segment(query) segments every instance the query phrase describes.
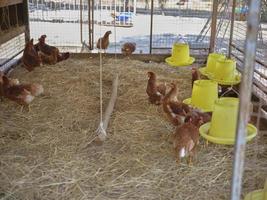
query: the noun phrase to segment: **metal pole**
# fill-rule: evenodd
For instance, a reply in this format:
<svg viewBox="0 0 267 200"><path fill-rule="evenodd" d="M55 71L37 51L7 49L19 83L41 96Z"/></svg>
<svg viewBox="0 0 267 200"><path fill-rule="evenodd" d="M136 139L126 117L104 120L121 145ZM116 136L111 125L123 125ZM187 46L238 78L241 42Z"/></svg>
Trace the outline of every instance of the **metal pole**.
<svg viewBox="0 0 267 200"><path fill-rule="evenodd" d="M150 44L149 53L152 54L152 42L153 28L153 20L154 6L154 0L151 0L151 13L150 28Z"/></svg>
<svg viewBox="0 0 267 200"><path fill-rule="evenodd" d="M236 0L233 0L232 8L231 19L230 35L229 41L228 54L228 58L231 58L232 46L233 35L234 29L235 13L236 4Z"/></svg>
<svg viewBox="0 0 267 200"><path fill-rule="evenodd" d="M243 172L245 153L246 139L246 128L248 120L249 114L249 108L251 96L253 75L254 69L257 38L259 23L260 4L261 0L251 0L250 2L249 9L246 40L245 48L244 67L241 85L240 99L238 119L238 123L236 133L235 152L234 156L233 171L232 179L231 196L231 200L239 200L241 195L242 178Z"/></svg>
<svg viewBox="0 0 267 200"><path fill-rule="evenodd" d="M218 12L218 0L214 0L213 3L212 17L211 26L211 30L210 45L210 52L213 52L215 47L216 33L217 18Z"/></svg>
<svg viewBox="0 0 267 200"><path fill-rule="evenodd" d="M92 51L91 33L91 2L92 1L88 0L88 28L89 40L88 44L89 42L89 47Z"/></svg>
<svg viewBox="0 0 267 200"><path fill-rule="evenodd" d="M92 29L91 27L92 31L92 50L94 47L94 7L95 5L94 0L92 0Z"/></svg>
<svg viewBox="0 0 267 200"><path fill-rule="evenodd" d="M26 43L30 41L30 31L29 16L29 11L28 4L28 0L24 0L23 3L23 17L25 21L24 20L25 26L25 41Z"/></svg>
<svg viewBox="0 0 267 200"><path fill-rule="evenodd" d="M83 28L83 18L82 16L83 12L82 14L83 10L82 5L82 0L80 0L80 35L81 45L83 42L83 32L82 34Z"/></svg>
<svg viewBox="0 0 267 200"><path fill-rule="evenodd" d="M137 0L134 0L134 6L133 4L134 8L134 14L136 14L137 4Z"/></svg>

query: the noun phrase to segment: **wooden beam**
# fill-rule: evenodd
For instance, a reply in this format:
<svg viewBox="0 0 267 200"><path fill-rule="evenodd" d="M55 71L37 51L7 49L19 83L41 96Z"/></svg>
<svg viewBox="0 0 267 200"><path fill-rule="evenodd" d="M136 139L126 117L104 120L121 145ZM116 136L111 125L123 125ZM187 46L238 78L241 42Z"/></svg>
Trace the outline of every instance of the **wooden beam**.
<svg viewBox="0 0 267 200"><path fill-rule="evenodd" d="M116 102L118 90L119 81L118 78L118 73L113 81L112 88L112 92L111 97L109 101L108 105L105 111L103 121L103 127L102 127L106 133L106 131L109 123L110 118L114 108ZM98 139L102 142L106 139L106 135L102 133L101 134L101 130L99 136L98 134Z"/></svg>
<svg viewBox="0 0 267 200"><path fill-rule="evenodd" d="M132 54L131 56L130 54L130 59L134 59L145 62L149 62L151 61L159 63L161 62L165 62L165 59L171 55L169 54ZM99 58L99 54L97 53L73 53L70 55L74 58L81 58L79 59L87 58L85 59L92 58ZM196 63L201 63L206 59L207 55L202 55L192 54L193 57L196 58ZM109 53L105 54L106 59L107 58L114 58L115 56L115 54L113 53ZM117 53L116 55L118 59L122 59L127 57L126 56L119 53Z"/></svg>
<svg viewBox="0 0 267 200"><path fill-rule="evenodd" d="M4 7L17 4L23 3L23 0L0 0L0 7Z"/></svg>
<svg viewBox="0 0 267 200"><path fill-rule="evenodd" d="M4 31L1 35L0 33L0 44L2 44L8 41L21 34L25 32L25 26L20 26L18 27L9 29L8 31Z"/></svg>
<svg viewBox="0 0 267 200"><path fill-rule="evenodd" d="M118 77L118 75L116 75L115 79L113 81L112 88L112 92L110 100L104 114L104 118L103 123L105 131L106 130L108 126L109 121L114 108L117 97L118 87L119 82Z"/></svg>

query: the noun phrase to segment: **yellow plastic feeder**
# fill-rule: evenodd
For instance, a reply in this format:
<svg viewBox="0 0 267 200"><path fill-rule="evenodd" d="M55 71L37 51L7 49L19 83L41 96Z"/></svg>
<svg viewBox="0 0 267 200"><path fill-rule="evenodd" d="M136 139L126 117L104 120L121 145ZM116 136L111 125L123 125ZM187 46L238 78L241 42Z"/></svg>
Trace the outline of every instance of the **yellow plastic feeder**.
<svg viewBox="0 0 267 200"><path fill-rule="evenodd" d="M225 55L216 53L210 53L208 57L207 64L206 66L199 69L200 73L206 76L210 75L208 74L213 74L215 70L217 61L221 59L225 59Z"/></svg>
<svg viewBox="0 0 267 200"><path fill-rule="evenodd" d="M218 85L216 82L209 80L196 80L198 81L194 81L194 83L192 91L192 97L184 100L183 103L190 105L193 107L195 107L203 111L204 112L211 112L213 109L214 102L218 99Z"/></svg>
<svg viewBox="0 0 267 200"><path fill-rule="evenodd" d="M238 111L239 99L237 98L224 97L219 99L215 102L211 122L206 123L199 128L200 133L202 137L211 142L219 144L232 145L235 143L235 137L237 122ZM246 140L249 141L255 137L257 133L257 131L256 127L251 124L247 124L247 133Z"/></svg>
<svg viewBox="0 0 267 200"><path fill-rule="evenodd" d="M208 78L217 82L222 85L235 85L241 82L241 76L239 72L237 71L236 66L236 61L229 59L224 58L226 59L221 59L217 60L215 69L213 74L208 74Z"/></svg>
<svg viewBox="0 0 267 200"><path fill-rule="evenodd" d="M195 58L191 57L190 58L190 54L189 45L184 43L174 43L173 47L172 48L172 56L165 59L165 60L169 65L174 67L183 66L187 66L192 64L195 60Z"/></svg>
<svg viewBox="0 0 267 200"><path fill-rule="evenodd" d="M267 181L266 179L264 189L258 190L254 190L256 191L251 192L246 195L244 200L267 200Z"/></svg>

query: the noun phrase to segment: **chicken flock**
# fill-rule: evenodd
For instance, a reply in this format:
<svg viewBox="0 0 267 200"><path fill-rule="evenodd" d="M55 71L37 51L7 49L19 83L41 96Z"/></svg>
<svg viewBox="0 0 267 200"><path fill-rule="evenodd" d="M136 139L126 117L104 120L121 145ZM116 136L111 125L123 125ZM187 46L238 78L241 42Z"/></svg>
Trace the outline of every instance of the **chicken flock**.
<svg viewBox="0 0 267 200"><path fill-rule="evenodd" d="M46 35L42 35L39 39L39 42L36 44L33 43L33 39L26 43L25 47L21 61L24 68L30 72L35 68L44 64L55 64L60 61L68 59L70 55L69 52L64 53L60 53L58 48L48 45L45 41ZM3 72L0 72L0 98L2 102L6 98L19 104L23 106L22 108L27 107L29 111L29 104L33 101L35 97L42 95L44 93L44 89L42 85L38 83L22 83L17 79L8 78Z"/></svg>
<svg viewBox="0 0 267 200"><path fill-rule="evenodd" d="M175 151L177 164L182 158L187 157L188 164L191 165L193 161L192 160L196 153L197 146L199 143L199 127L203 124L211 120L211 113L204 113L197 109L191 107L179 101L177 98L179 91L178 87L177 82L174 81L167 85L164 83L159 83L155 73L151 71L147 73L148 79L147 85L146 92L148 96L148 101L152 104L158 105L162 105L163 110L166 115L168 119L176 128L176 132L172 135L173 147ZM192 72L192 82L199 79L199 73L197 69L193 67ZM166 86L168 86L168 92Z"/></svg>
<svg viewBox="0 0 267 200"><path fill-rule="evenodd" d="M41 35L36 44L35 45L33 39L26 43L21 61L24 68L30 72L34 70L34 68L42 66L44 64L54 65L58 62L68 59L70 56L70 52L65 52L61 53L57 47L49 45L46 42L47 35ZM38 83L21 84L18 79L12 79L7 77L4 73L0 71L0 100L2 101L6 98L19 104L29 109L29 104L33 101L35 97L42 95L44 93L44 89L42 85ZM107 31L104 36L98 39L96 47L101 50L105 52L109 45L109 36L111 33L111 31ZM136 44L128 42L123 45L121 50L123 54L129 56L134 52L136 48Z"/></svg>
<svg viewBox="0 0 267 200"><path fill-rule="evenodd" d="M98 39L96 47L101 51L102 50L103 50L105 54L108 47L110 42L109 41L109 35L113 33L110 31L106 31L108 32L105 32L104 36ZM132 42L127 42L122 45L121 51L123 55L130 56L134 51L135 53L136 47L136 43Z"/></svg>
<svg viewBox="0 0 267 200"><path fill-rule="evenodd" d="M192 164L192 160L196 153L197 146L199 143L199 127L203 124L210 121L212 113L204 113L197 109L195 109L179 101L177 98L179 92L178 83L174 81L168 84L158 82L156 74L153 71L147 72L148 79L146 91L150 103L158 106L162 105L163 110L170 122L176 127L176 131L172 136L173 146L176 155L176 159L179 164L181 158L187 157L188 164ZM45 40L47 36L43 34L39 39L38 43L34 44L32 38L25 46L22 59L22 66L30 72L35 68L44 64L48 64L52 65L64 60L68 59L70 55L69 52L64 53L60 53L58 48L46 44ZM19 80L9 78L2 72L0 72L0 99L2 102L4 97L21 105L29 108L29 104L33 101L35 97L42 95L44 93L44 89L42 85L37 83L21 84ZM105 52L109 45L109 36L112 31L107 31L97 42L97 48ZM136 44L128 42L123 45L121 51L123 55L129 56L136 50ZM200 79L200 74L197 68L192 68L192 87L194 82L194 81Z"/></svg>

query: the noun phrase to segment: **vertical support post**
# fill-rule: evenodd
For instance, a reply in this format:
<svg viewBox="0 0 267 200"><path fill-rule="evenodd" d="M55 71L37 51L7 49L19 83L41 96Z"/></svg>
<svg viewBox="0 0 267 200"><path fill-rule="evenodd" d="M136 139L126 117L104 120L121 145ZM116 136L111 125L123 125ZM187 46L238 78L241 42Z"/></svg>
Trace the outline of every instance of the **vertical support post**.
<svg viewBox="0 0 267 200"><path fill-rule="evenodd" d="M231 19L230 35L229 41L228 54L228 58L231 58L232 48L232 42L233 38L234 26L235 16L236 0L233 0L232 8Z"/></svg>
<svg viewBox="0 0 267 200"><path fill-rule="evenodd" d="M92 1L88 0L88 27L89 41L89 49L92 50L92 43L91 38L92 40L91 35L91 22L92 24L91 19L91 2Z"/></svg>
<svg viewBox="0 0 267 200"><path fill-rule="evenodd" d="M92 50L94 47L94 22L95 24L94 19L94 14L95 8L94 10L95 5L94 0L90 0L92 1L92 29L91 27L92 33Z"/></svg>
<svg viewBox="0 0 267 200"><path fill-rule="evenodd" d="M28 0L24 0L23 3L23 16L25 27L25 41L26 43L30 41L30 32L29 17L29 13L28 4Z"/></svg>
<svg viewBox="0 0 267 200"><path fill-rule="evenodd" d="M126 9L126 0L124 0L123 5L123 12L127 12ZM123 25L127 24L126 23L126 18L124 16L123 21Z"/></svg>
<svg viewBox="0 0 267 200"><path fill-rule="evenodd" d="M150 17L151 15L150 20L150 42L149 53L152 54L152 42L153 36L152 38L153 34L153 21L154 7L154 0L151 0L151 12Z"/></svg>
<svg viewBox="0 0 267 200"><path fill-rule="evenodd" d="M82 15L83 13L82 0L80 0L80 40L82 45L83 41L83 32L82 34L83 30L83 16Z"/></svg>
<svg viewBox="0 0 267 200"><path fill-rule="evenodd" d="M134 14L136 14L137 4L137 0L134 0L134 6L133 4L134 8Z"/></svg>
<svg viewBox="0 0 267 200"><path fill-rule="evenodd" d="M210 52L214 52L215 47L216 33L217 20L218 10L218 0L213 0L213 7L212 14L211 29L210 45Z"/></svg>
<svg viewBox="0 0 267 200"><path fill-rule="evenodd" d="M232 182L231 191L231 200L240 200L241 193L242 179L244 164L245 153L246 139L246 127L248 122L249 116L249 110L250 102L251 98L252 84L254 69L255 59L255 55L257 43L257 36L259 24L259 20L260 6L261 0L250 0L249 11L247 27L247 31L245 48L244 67L241 85L240 100L239 107L238 122L236 131L235 150L233 168Z"/></svg>

